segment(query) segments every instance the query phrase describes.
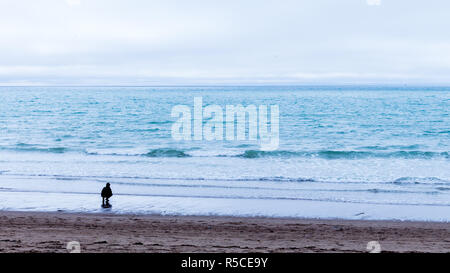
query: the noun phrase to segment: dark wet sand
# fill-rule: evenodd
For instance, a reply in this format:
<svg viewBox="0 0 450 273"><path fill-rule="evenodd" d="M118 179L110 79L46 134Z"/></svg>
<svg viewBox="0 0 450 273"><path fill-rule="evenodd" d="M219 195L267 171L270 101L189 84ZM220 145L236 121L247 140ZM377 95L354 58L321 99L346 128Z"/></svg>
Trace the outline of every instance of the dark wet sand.
<svg viewBox="0 0 450 273"><path fill-rule="evenodd" d="M393 252L450 252L450 223L377 221L329 220L270 218L253 218L189 216L127 215L29 212L11 212L1 211L0 216L0 252L68 252L65 245L72 240L80 242L82 252L366 252L368 241L379 241L382 251Z"/></svg>

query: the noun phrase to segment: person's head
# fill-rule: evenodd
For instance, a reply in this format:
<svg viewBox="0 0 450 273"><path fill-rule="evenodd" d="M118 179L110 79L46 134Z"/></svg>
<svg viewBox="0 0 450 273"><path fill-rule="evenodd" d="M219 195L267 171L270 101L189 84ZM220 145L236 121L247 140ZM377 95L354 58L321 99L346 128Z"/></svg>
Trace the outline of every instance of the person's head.
<svg viewBox="0 0 450 273"><path fill-rule="evenodd" d="M110 187L110 183L108 183L107 182L106 187Z"/></svg>

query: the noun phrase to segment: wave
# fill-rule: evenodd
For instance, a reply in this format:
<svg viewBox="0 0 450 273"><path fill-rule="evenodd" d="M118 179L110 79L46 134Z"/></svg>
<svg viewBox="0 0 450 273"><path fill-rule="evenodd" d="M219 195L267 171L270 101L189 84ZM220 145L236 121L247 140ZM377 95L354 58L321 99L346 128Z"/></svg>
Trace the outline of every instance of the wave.
<svg viewBox="0 0 450 273"><path fill-rule="evenodd" d="M250 150L246 150L243 154L237 155L237 157L250 158L272 157L292 157L301 156L305 156L309 153L304 152L284 151L270 151Z"/></svg>
<svg viewBox="0 0 450 273"><path fill-rule="evenodd" d="M152 124L156 125L165 124L173 123L173 121L154 121L146 123L148 124Z"/></svg>
<svg viewBox="0 0 450 273"><path fill-rule="evenodd" d="M8 147L2 147L0 148L1 150L5 150L23 152L31 152L50 153L54 153L61 154L66 152L70 149L66 147L49 147L47 148L37 147L34 145L22 143L18 143L15 147L12 148Z"/></svg>
<svg viewBox="0 0 450 273"><path fill-rule="evenodd" d="M145 154L144 155L144 156L151 157L189 157L191 156L184 151L172 149L155 149Z"/></svg>
<svg viewBox="0 0 450 273"><path fill-rule="evenodd" d="M12 147L0 147L0 150L22 152L50 153L58 154L62 154L68 152L81 152L87 155L99 155L122 156L134 156L157 157L176 157L180 158L185 157L191 157L191 155L187 153L187 151L168 148L160 148L151 150L147 152L143 152L129 151L124 150L117 152L114 151L114 149L110 149L88 150L80 151L66 147L50 147L46 148L31 144L20 143ZM194 150L197 148L192 148L190 150Z"/></svg>
<svg viewBox="0 0 450 273"><path fill-rule="evenodd" d="M450 158L450 152L440 152L418 151L407 151L385 152L352 151L339 151L327 150L314 152L300 151L284 151L286 150L273 151L247 150L243 153L238 155L238 157L253 159L251 158L278 157L309 157L314 158L314 157L326 159L353 159L376 158L394 158L417 159L444 158Z"/></svg>
<svg viewBox="0 0 450 273"><path fill-rule="evenodd" d="M360 149L375 150L388 150L392 149L411 150L422 148L425 146L417 144L413 144L411 145L398 145L380 146L377 145L373 146L366 146L360 147Z"/></svg>
<svg viewBox="0 0 450 273"><path fill-rule="evenodd" d="M186 151L174 149L166 148L158 148L160 149L155 149L151 150L148 152L141 153L131 152L112 152L107 150L105 151L86 151L85 153L88 155L99 155L120 156L135 156L156 157L176 157L180 158L185 157L191 157Z"/></svg>
<svg viewBox="0 0 450 273"><path fill-rule="evenodd" d="M162 177L140 176L95 176L91 175L85 176L61 175L53 174L36 174L14 173L7 174L13 176L49 177L62 180L62 179L79 180L88 178L103 179L132 179L155 180L167 180L171 181L174 180L197 181L218 181L239 182L243 182L247 181L254 182L260 181L275 182L325 182L323 181L317 181L311 178L305 178L285 177L281 176L271 177L259 177L237 178L229 178L207 177L185 177L187 178L179 177ZM0 172L5 173L10 171L5 170Z"/></svg>
<svg viewBox="0 0 450 273"><path fill-rule="evenodd" d="M449 190L450 180L447 180L435 177L402 177L392 180L351 181L333 180L326 180L314 178L300 177L286 177L282 176L268 177L238 177L234 178L216 177L169 177L147 176L124 176L120 175L116 176L76 175L67 175L49 174L37 173L33 174L27 173L13 173L8 170L1 170L0 174L10 176L37 177L47 177L59 180L77 180L92 179L104 182L102 179L106 179L105 181L109 179L121 179L144 180L183 181L206 181L233 182L285 182L333 184L366 184L377 185L394 184L401 185L424 184L437 186L436 189L444 191ZM378 191L374 188L369 190L372 192Z"/></svg>
<svg viewBox="0 0 450 273"><path fill-rule="evenodd" d="M284 182L313 182L316 180L309 178L292 178L279 176L277 177L265 177L257 178L257 181L267 181ZM249 180L247 179L246 179L247 181Z"/></svg>
<svg viewBox="0 0 450 273"><path fill-rule="evenodd" d="M381 146L369 146L363 147L367 151L355 150L342 151L336 150L302 151L290 150L263 151L254 149L248 149L243 152L225 148L223 151L211 153L207 150L201 150L209 153L196 152L190 153L201 149L196 147L187 149L169 148L159 148L151 150L147 150L143 148L132 147L128 148L102 148L86 149L74 147L42 147L42 145L35 144L17 143L16 145L0 147L0 150L23 152L35 152L60 154L68 152L78 152L90 155L132 156L159 157L176 157L180 158L195 157L239 157L247 159L264 158L292 158L296 157L330 159L328 160L339 159L356 159L377 158L426 159L450 159L450 152L445 151L441 152L414 150L411 150L419 147L418 145L390 146L383 147ZM403 150L393 151L385 151L394 147L403 148ZM248 143L238 146L242 148L248 148ZM160 130L158 129L148 129L151 130Z"/></svg>
<svg viewBox="0 0 450 273"><path fill-rule="evenodd" d="M128 132L132 132L139 133L145 132L143 133L148 132L157 132L161 130L158 128L150 128L148 129L128 129L124 131Z"/></svg>
<svg viewBox="0 0 450 273"><path fill-rule="evenodd" d="M444 185L450 183L450 181L439 179L441 178L431 177L402 177L393 181L392 183L397 184L425 184Z"/></svg>

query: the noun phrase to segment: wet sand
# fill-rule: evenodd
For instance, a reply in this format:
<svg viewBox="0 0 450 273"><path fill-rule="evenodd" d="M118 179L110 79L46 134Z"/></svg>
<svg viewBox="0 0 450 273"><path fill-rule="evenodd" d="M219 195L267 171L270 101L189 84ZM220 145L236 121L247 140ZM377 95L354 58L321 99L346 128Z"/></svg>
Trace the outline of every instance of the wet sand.
<svg viewBox="0 0 450 273"><path fill-rule="evenodd" d="M383 252L450 252L450 223L347 220L326 220L271 218L255 218L196 216L127 215L66 213L60 212L51 213L41 212L14 212L0 211L0 252L69 252L66 248L68 241L78 241L81 246L81 252L367 252L366 248L369 241L378 241Z"/></svg>

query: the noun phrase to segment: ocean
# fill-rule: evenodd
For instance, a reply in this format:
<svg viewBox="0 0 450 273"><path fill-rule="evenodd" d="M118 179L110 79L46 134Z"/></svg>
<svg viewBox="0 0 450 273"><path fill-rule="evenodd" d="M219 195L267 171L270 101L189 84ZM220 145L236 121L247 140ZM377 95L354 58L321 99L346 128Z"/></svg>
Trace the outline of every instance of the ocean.
<svg viewBox="0 0 450 273"><path fill-rule="evenodd" d="M112 87L0 87L0 210L130 213L185 215L214 215L280 217L446 221L450 221L450 87L404 86L266 86ZM172 126L177 119L170 116L175 105L193 106L195 97L201 97L204 105L244 105L277 105L279 109L279 145L277 150L262 150L257 142L250 140L177 140L172 137ZM110 182L114 195L111 199L113 206L108 212L101 208L100 191L106 182Z"/></svg>

